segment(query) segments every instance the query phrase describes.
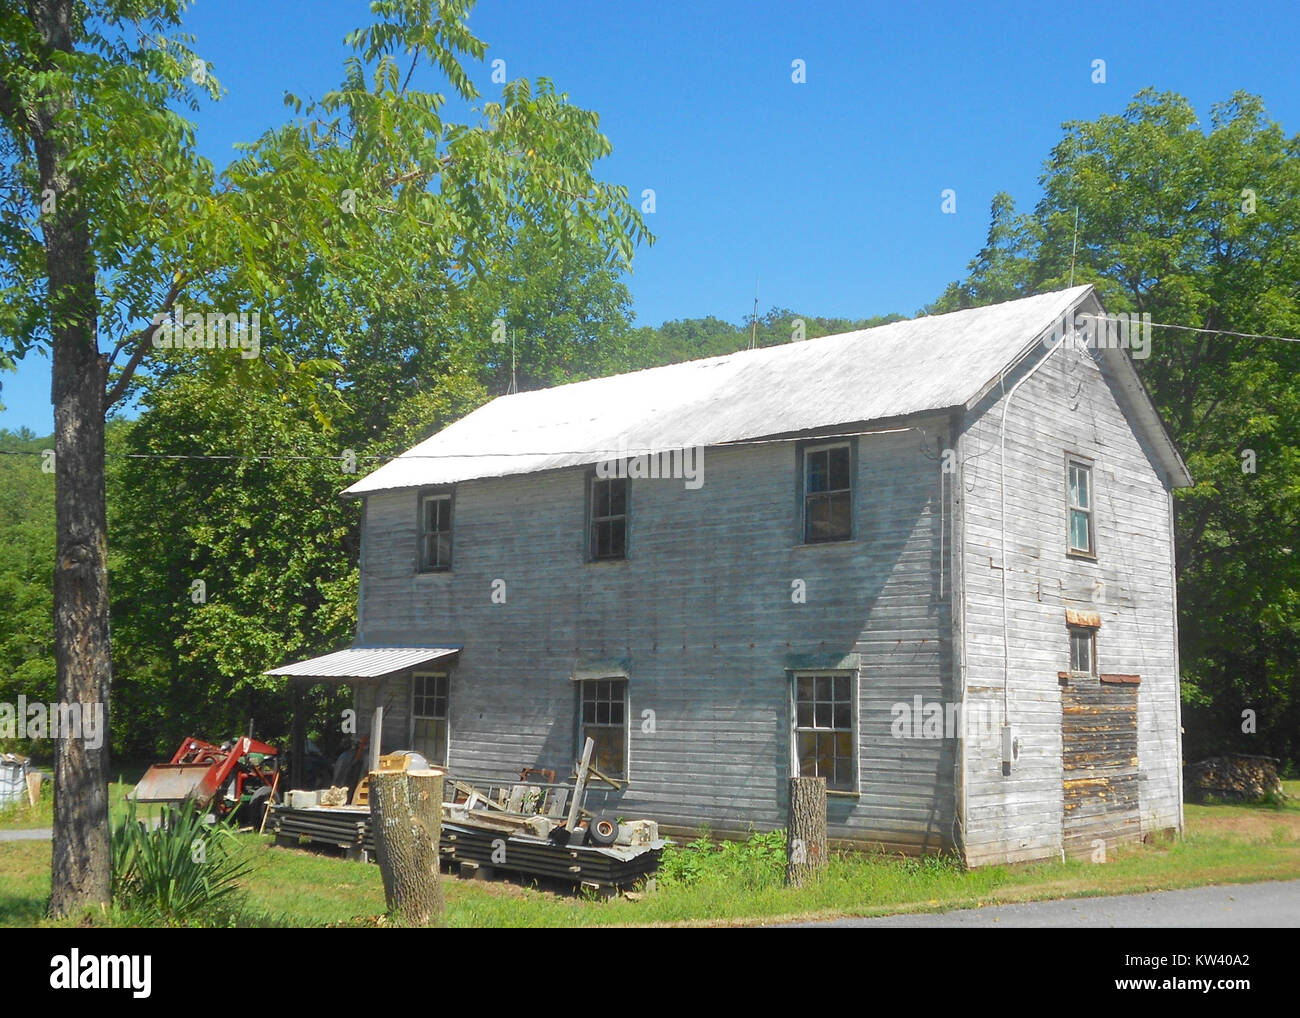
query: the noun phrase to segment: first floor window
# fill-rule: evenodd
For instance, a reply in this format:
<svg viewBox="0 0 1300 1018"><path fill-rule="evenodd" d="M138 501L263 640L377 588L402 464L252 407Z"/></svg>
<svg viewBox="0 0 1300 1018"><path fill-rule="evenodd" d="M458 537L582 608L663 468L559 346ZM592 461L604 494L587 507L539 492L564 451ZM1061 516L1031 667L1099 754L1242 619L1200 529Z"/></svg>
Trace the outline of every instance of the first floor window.
<svg viewBox="0 0 1300 1018"><path fill-rule="evenodd" d="M825 777L828 790L843 791L856 791L856 774L854 754L854 728L856 712L853 708L853 682L851 674L841 673L797 674L794 679L795 739L795 763L799 777Z"/></svg>
<svg viewBox="0 0 1300 1018"><path fill-rule="evenodd" d="M1077 674L1088 675L1095 674L1095 630L1089 627L1075 626L1069 626L1070 650L1070 671Z"/></svg>
<svg viewBox="0 0 1300 1018"><path fill-rule="evenodd" d="M421 495L421 525L420 572L449 570L451 566L452 538L452 496L450 492Z"/></svg>
<svg viewBox="0 0 1300 1018"><path fill-rule="evenodd" d="M627 768L627 679L585 679L581 684L581 719L579 749L580 754L587 738L594 739L592 762L597 769L611 778L625 779Z"/></svg>
<svg viewBox="0 0 1300 1018"><path fill-rule="evenodd" d="M446 766L448 751L448 693L449 679L447 674L428 673L413 675L412 732L412 748L423 755L432 766L441 767Z"/></svg>

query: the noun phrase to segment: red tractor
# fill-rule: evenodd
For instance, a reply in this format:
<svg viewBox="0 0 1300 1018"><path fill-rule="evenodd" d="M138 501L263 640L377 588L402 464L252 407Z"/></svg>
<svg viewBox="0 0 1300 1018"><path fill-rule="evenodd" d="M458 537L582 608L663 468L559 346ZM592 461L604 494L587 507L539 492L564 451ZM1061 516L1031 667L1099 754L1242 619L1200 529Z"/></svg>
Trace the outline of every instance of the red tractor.
<svg viewBox="0 0 1300 1018"><path fill-rule="evenodd" d="M210 807L218 819L223 819L234 811L244 809L246 818L257 824L272 792L279 764L278 749L244 736L219 747L192 737L185 739L168 763L152 765L130 795L139 803L180 804L188 799L201 809Z"/></svg>

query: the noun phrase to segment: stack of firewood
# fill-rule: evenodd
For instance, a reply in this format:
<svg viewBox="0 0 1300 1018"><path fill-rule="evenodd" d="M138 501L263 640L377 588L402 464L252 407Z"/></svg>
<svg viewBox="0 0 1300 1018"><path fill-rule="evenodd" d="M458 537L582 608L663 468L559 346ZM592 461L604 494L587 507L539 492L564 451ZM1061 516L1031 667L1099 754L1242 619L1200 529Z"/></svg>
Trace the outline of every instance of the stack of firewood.
<svg viewBox="0 0 1300 1018"><path fill-rule="evenodd" d="M1277 768L1279 762L1276 758L1238 754L1231 754L1209 758L1185 767L1185 788L1189 799L1197 803L1209 796L1243 802L1257 801L1268 795L1284 796Z"/></svg>

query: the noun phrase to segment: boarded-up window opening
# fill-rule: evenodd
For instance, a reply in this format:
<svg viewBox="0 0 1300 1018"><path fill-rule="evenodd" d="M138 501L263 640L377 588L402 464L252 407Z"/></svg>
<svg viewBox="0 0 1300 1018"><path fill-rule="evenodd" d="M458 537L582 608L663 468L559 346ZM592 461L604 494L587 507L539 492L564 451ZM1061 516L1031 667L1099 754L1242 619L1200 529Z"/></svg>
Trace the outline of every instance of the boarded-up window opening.
<svg viewBox="0 0 1300 1018"><path fill-rule="evenodd" d="M1106 685L1091 677L1073 676L1070 684L1062 690L1063 842L1066 853L1073 856L1094 855L1100 841L1108 847L1141 838L1137 733L1137 685Z"/></svg>

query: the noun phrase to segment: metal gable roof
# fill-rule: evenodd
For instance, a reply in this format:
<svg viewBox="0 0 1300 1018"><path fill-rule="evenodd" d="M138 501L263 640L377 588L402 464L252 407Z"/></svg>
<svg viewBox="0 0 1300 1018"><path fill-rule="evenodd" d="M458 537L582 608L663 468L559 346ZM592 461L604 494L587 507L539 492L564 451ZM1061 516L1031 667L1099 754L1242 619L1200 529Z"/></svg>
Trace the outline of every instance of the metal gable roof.
<svg viewBox="0 0 1300 1018"><path fill-rule="evenodd" d="M677 364L497 398L354 483L344 496L579 466L645 452L715 445L968 405L1093 288L1086 285L999 304L894 323L875 328Z"/></svg>
<svg viewBox="0 0 1300 1018"><path fill-rule="evenodd" d="M267 675L316 678L376 678L421 665L459 653L460 647L372 647L347 649L266 671Z"/></svg>

